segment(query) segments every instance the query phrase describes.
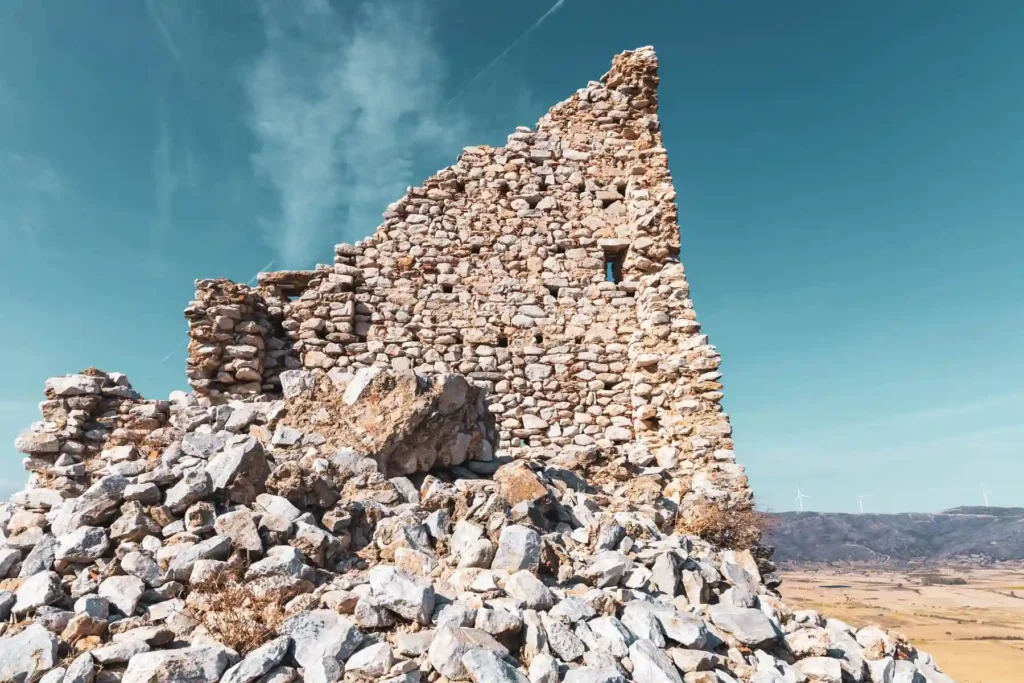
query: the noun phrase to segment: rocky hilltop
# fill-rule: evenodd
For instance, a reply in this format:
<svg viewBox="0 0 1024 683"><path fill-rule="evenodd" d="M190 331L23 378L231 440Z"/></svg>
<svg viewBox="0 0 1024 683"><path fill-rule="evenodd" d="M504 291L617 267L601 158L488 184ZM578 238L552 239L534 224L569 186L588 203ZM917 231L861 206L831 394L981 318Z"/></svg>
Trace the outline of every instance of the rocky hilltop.
<svg viewBox="0 0 1024 683"><path fill-rule="evenodd" d="M675 201L657 116L657 61L651 48L617 55L609 72L552 109L533 129L519 128L503 148L468 147L456 162L389 207L374 237L336 248L334 263L311 270L261 274L256 287L203 279L188 310L190 392L175 392L166 400L143 399L123 375L93 369L47 380L41 420L16 440L30 478L0 511L0 681L62 683L331 683L339 681L522 683L937 682L947 681L930 656L884 629L860 628L782 603L769 549L761 545L748 482L734 456L731 426L721 407L720 357L697 323L681 263Z"/></svg>
<svg viewBox="0 0 1024 683"><path fill-rule="evenodd" d="M857 562L871 564L939 563L965 561L974 564L1016 560L1024 560L1024 508L965 507L937 513L864 514L797 512L773 514L765 540L775 548L774 559L785 563Z"/></svg>

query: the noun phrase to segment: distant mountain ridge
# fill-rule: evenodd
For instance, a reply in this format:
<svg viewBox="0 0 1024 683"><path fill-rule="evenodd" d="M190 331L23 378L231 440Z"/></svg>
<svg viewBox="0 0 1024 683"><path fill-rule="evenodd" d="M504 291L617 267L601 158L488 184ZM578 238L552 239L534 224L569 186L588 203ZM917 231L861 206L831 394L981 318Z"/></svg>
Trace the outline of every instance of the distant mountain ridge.
<svg viewBox="0 0 1024 683"><path fill-rule="evenodd" d="M773 524L763 540L776 548L774 558L781 563L861 562L895 564L918 562L968 560L982 562L1024 560L1024 508L963 506L937 513L861 514L806 512L769 513Z"/></svg>

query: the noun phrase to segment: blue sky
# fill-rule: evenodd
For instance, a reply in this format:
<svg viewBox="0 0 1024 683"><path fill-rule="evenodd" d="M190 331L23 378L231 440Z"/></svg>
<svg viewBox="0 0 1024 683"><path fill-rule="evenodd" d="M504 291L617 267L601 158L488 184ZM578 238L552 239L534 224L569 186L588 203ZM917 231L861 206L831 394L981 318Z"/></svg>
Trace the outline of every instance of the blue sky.
<svg viewBox="0 0 1024 683"><path fill-rule="evenodd" d="M10 442L35 419L45 377L93 366L124 372L150 398L184 387L184 317L196 277L224 276L246 282L260 269L330 262L333 244L372 233L385 206L473 143L501 144L516 125L531 124L550 106L603 73L615 52L653 43L661 59L661 120L679 197L684 257L700 319L725 358L726 407L734 422L738 450L762 507L791 510L797 484L813 509L854 511L861 493L874 511L931 510L979 502L985 485L994 505L1023 505L1024 363L1021 356L1024 229L1024 4L1012 1L842 2L523 0L515 4L445 0L247 2L171 0L41 3L14 0L0 6L0 351L6 361L0 386L0 493L18 489L25 476Z"/></svg>

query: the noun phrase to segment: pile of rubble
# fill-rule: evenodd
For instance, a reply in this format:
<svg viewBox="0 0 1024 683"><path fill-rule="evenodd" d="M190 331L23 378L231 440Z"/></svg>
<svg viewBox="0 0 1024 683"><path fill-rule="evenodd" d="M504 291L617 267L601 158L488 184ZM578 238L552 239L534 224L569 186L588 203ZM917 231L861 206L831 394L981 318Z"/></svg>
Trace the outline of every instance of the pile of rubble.
<svg viewBox="0 0 1024 683"><path fill-rule="evenodd" d="M29 486L0 509L0 681L66 683L359 681L591 682L798 683L805 681L907 683L948 681L928 655L874 626L858 629L808 610L791 610L778 598L772 564L759 549L722 549L673 529L679 511L668 499L633 495L636 480L587 481L600 472L597 448L541 463L494 453L494 431L479 419L473 456L393 477L395 446L428 425L469 424L483 402L478 389L457 375L428 378L390 372L320 375L302 369L281 374L287 395L276 401L200 406L193 395L178 392L167 402L138 402L125 411L116 407L135 396L124 376L94 372L49 380L43 420L16 442L31 470ZM332 443L308 421L302 431L288 424L290 414L319 395L325 409L347 414L349 424L386 425L388 435L353 435L347 445ZM151 438L128 443L123 435L141 414L153 415ZM337 406L322 398L317 381L334 384ZM110 404L102 415L86 408Z"/></svg>
<svg viewBox="0 0 1024 683"><path fill-rule="evenodd" d="M617 55L609 72L555 107L533 129L519 128L503 148L475 147L387 209L383 226L368 240L336 247L333 265L260 275L256 288L222 279L198 280L196 299L185 312L190 336L187 376L193 392L173 392L167 401L143 400L123 375L92 370L47 380L41 420L14 442L29 473L27 488L0 505L0 683L332 683L336 681L522 683L733 683L945 683L933 660L893 633L850 625L781 603L770 550L759 546L748 482L735 458L731 424L721 405L720 356L697 323L679 254L675 199L657 116L657 61L651 48Z"/></svg>

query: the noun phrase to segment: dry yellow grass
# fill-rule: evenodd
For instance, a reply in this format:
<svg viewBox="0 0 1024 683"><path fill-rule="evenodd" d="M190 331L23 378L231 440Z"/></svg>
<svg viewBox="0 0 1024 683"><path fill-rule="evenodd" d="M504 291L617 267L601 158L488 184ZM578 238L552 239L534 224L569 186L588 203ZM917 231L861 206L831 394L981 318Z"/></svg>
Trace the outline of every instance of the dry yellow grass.
<svg viewBox="0 0 1024 683"><path fill-rule="evenodd" d="M901 632L916 646L933 654L945 672L961 683L1020 683L1024 678L1024 597L1020 594L1021 570L987 569L955 572L966 580L966 585L919 585L918 580L905 573L856 569L784 571L782 591L787 603L793 608L812 608L857 626L873 623Z"/></svg>

